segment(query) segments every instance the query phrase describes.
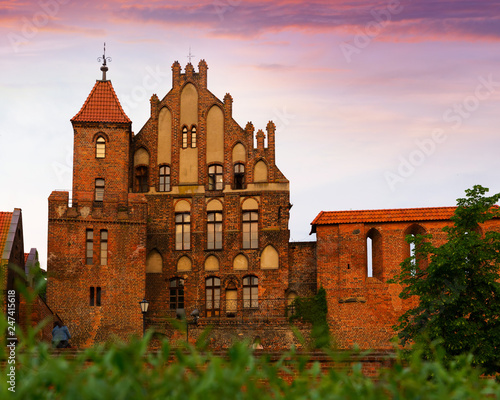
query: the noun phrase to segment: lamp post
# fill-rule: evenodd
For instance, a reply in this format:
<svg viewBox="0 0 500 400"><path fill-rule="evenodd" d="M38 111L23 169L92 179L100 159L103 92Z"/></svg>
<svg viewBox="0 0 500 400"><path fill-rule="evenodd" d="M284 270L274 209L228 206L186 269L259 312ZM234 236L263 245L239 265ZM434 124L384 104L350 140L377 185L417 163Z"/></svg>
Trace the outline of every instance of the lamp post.
<svg viewBox="0 0 500 400"><path fill-rule="evenodd" d="M144 298L143 300L139 302L141 309L141 310L143 317L143 336L145 333L146 328L145 323L145 317L149 307L149 302Z"/></svg>

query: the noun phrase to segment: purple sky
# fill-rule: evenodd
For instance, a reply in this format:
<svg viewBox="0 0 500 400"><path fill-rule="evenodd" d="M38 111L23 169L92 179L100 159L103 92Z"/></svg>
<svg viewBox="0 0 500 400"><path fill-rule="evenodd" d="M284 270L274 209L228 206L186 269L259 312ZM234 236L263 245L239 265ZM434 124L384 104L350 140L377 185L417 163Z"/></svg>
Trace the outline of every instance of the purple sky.
<svg viewBox="0 0 500 400"><path fill-rule="evenodd" d="M97 57L102 55L103 42L107 43L107 55L113 58L108 75L128 116L133 120L133 131L138 132L149 116L149 97L156 92L161 99L171 87L171 65L176 59L185 67L190 46L196 70L200 58L207 60L209 89L221 100L228 91L234 97L233 116L242 127L251 120L257 129L264 129L269 119L277 123L277 164L291 183L291 240L309 240L310 223L320 210L391 208L453 205L466 189L478 183L500 193L500 134L500 1L263 1L220 0L202 1L80 1L74 0L0 1L0 87L1 211L11 211L15 206L23 209L26 249L38 247L43 268L46 264L47 198L53 189L71 189L73 136L70 120L79 110L100 74Z"/></svg>

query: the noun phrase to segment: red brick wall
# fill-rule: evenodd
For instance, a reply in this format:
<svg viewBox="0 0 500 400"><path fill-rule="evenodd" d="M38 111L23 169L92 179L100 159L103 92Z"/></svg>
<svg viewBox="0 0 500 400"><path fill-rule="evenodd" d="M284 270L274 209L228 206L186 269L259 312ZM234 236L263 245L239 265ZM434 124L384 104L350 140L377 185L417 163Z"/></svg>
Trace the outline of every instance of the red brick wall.
<svg viewBox="0 0 500 400"><path fill-rule="evenodd" d="M413 229L420 229L433 235L433 243L438 246L446 242L446 235L442 230L443 226L450 225L451 221L425 221L425 215L422 215L423 221L382 223L375 224L369 223L322 225L317 225L318 285L326 288L328 304L328 319L332 332L341 348L348 348L357 343L362 348L382 349L391 347L390 340L395 334L392 328L399 316L413 304L411 300L403 303L399 296L401 289L400 285L388 284L387 280L400 272L400 263L409 256L409 246L404 237ZM373 245L380 245L376 255L381 261L381 269L379 277L367 277L366 244L366 237L370 229L376 229L380 234L380 242ZM484 229L499 229L499 221L491 221Z"/></svg>

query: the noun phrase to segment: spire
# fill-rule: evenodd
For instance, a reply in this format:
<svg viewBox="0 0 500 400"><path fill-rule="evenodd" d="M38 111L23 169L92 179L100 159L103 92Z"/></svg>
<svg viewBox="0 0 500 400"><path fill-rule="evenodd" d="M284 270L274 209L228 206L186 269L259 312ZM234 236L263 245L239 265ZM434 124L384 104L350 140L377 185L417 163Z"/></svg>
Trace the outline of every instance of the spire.
<svg viewBox="0 0 500 400"><path fill-rule="evenodd" d="M100 69L102 72L102 81L106 81L106 73L108 70L108 68L106 62L107 61L111 62L112 61L111 57L106 57L105 54L105 46L106 44L104 42L104 50L103 55L102 57L98 57L98 62L102 62L103 63Z"/></svg>

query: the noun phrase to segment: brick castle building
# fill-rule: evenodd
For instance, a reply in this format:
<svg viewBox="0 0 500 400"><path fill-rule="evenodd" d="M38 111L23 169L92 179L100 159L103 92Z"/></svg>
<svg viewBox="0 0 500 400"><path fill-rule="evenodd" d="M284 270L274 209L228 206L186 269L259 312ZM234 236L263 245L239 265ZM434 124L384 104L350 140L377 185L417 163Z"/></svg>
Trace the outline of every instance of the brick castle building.
<svg viewBox="0 0 500 400"><path fill-rule="evenodd" d="M122 338L142 332L143 322L138 302L144 298L150 302L146 323L169 338L176 335L169 322L181 309L188 317L196 309L200 315L199 325L190 327L191 335L196 337L206 325L212 325L213 346L223 347L238 339L260 337L265 348L278 349L289 347L296 340L287 318L292 300L297 296L312 296L321 285L327 290L329 327L342 348L358 343L362 348L388 348L394 332L391 327L406 307L399 298L400 286L386 283L399 269L399 265L411 252L404 238L408 234L431 232L438 242L446 240L440 229L448 224L455 208L436 208L335 212L321 212L312 223L317 242L289 242L289 182L275 164L275 125L270 121L264 130L256 131L250 122L243 128L232 117L232 97L227 93L222 102L207 89L207 64L201 60L196 71L190 62L182 73L178 61L172 65L172 89L162 98L151 96L151 116L136 135L106 75L107 67L102 65L103 78L97 81L81 109L71 120L74 131L74 157L72 199L67 192L53 192L49 198L48 279L47 299L49 305L69 327L76 345L85 346L117 336ZM499 229L496 219L483 229Z"/></svg>

